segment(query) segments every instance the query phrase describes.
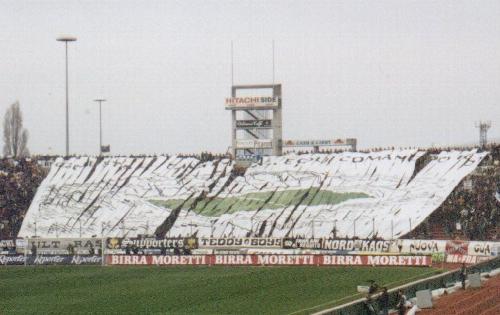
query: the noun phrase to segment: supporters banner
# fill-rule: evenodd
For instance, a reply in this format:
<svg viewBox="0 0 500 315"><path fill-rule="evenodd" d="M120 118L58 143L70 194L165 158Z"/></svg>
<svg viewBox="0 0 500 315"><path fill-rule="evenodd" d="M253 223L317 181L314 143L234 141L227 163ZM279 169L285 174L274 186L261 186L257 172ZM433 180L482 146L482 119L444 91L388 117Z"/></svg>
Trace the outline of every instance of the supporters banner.
<svg viewBox="0 0 500 315"><path fill-rule="evenodd" d="M271 266L275 265L298 266L306 265L327 266L350 266L354 265L365 266L432 266L432 256L377 255L202 255L180 256L122 255L108 255L105 262L109 265L234 265Z"/></svg>
<svg viewBox="0 0 500 315"><path fill-rule="evenodd" d="M186 248L193 249L198 248L198 242L197 238L108 238L106 242L106 248L111 249L124 249L128 247L136 247L142 249L179 248Z"/></svg>
<svg viewBox="0 0 500 315"><path fill-rule="evenodd" d="M282 238L202 238L204 237L198 239L199 245L200 247L215 248L258 248L262 247L267 248L282 248Z"/></svg>
<svg viewBox="0 0 500 315"><path fill-rule="evenodd" d="M445 253L455 255L488 256L496 256L500 250L500 242L484 241L471 241L449 240L417 240L401 239L399 240L395 240L391 247L390 253L417 254L422 254Z"/></svg>
<svg viewBox="0 0 500 315"><path fill-rule="evenodd" d="M446 248L447 240L408 240L399 240L395 241L390 251L394 253L419 254L445 253Z"/></svg>
<svg viewBox="0 0 500 315"><path fill-rule="evenodd" d="M34 239L29 238L27 242L28 251L36 250L36 253L40 254L55 255L66 255L70 253L79 254L88 254L93 253L102 247L102 239L98 238L84 238L80 239L70 238L60 238L48 239L50 238L42 239L38 238Z"/></svg>
<svg viewBox="0 0 500 315"><path fill-rule="evenodd" d="M477 241L470 241L468 245L468 255L481 256L498 256L500 251L500 242Z"/></svg>
<svg viewBox="0 0 500 315"><path fill-rule="evenodd" d="M15 247L15 240L0 240L0 249L4 248Z"/></svg>
<svg viewBox="0 0 500 315"><path fill-rule="evenodd" d="M383 240L363 240L341 239L307 239L287 238L283 238L283 249L310 249L327 250L350 251L375 252L389 252L393 241Z"/></svg>
<svg viewBox="0 0 500 315"><path fill-rule="evenodd" d="M454 240L450 240L446 242L446 254L453 255L467 255L469 242L465 241Z"/></svg>

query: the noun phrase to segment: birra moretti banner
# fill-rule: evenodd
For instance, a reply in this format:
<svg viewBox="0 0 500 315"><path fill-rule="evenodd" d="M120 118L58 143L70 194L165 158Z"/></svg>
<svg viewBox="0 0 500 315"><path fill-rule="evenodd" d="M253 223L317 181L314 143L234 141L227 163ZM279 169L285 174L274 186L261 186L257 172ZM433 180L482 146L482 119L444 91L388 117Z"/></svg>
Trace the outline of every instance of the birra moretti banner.
<svg viewBox="0 0 500 315"><path fill-rule="evenodd" d="M110 265L256 265L261 265L270 266L274 265L299 266L304 265L327 266L350 266L354 265L365 266L431 266L432 261L431 256L414 256L392 255L292 255L267 254L263 255L201 255L179 256L165 255L161 256L143 255L110 255L106 257L106 263Z"/></svg>

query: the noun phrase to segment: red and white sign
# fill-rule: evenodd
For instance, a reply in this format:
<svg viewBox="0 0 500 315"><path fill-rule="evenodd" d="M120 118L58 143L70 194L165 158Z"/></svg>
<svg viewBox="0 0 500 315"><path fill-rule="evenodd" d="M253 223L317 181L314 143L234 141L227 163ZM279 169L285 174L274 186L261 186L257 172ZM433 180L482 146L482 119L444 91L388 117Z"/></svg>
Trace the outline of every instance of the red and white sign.
<svg viewBox="0 0 500 315"><path fill-rule="evenodd" d="M432 262L431 256L414 256L392 255L295 255L267 254L265 255L201 255L179 256L129 255L110 255L106 256L106 263L109 265L234 265L271 266L275 265L290 266L312 265L321 266L346 266L350 265L369 266L431 266Z"/></svg>
<svg viewBox="0 0 500 315"><path fill-rule="evenodd" d="M470 264L474 264L488 260L492 259L493 257L484 256L470 255L451 254L447 254L445 259L446 263L458 263L463 264L461 263Z"/></svg>
<svg viewBox="0 0 500 315"><path fill-rule="evenodd" d="M451 240L446 242L446 253L452 255L466 255L468 252L468 248L469 242L465 241Z"/></svg>

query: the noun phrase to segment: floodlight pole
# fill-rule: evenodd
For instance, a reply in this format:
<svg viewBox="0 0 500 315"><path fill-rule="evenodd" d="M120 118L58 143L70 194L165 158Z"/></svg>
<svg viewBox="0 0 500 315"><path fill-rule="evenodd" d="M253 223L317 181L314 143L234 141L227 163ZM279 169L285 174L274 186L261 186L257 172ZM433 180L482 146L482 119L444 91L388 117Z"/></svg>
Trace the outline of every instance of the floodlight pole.
<svg viewBox="0 0 500 315"><path fill-rule="evenodd" d="M76 37L67 36L63 36L56 39L58 41L64 42L65 44L65 62L66 90L66 156L69 156L69 98L68 77L68 42L77 41Z"/></svg>
<svg viewBox="0 0 500 315"><path fill-rule="evenodd" d="M358 218L354 218L356 219L353 221L353 234L354 232L353 237L353 238L356 237L356 222Z"/></svg>
<svg viewBox="0 0 500 315"><path fill-rule="evenodd" d="M95 99L94 101L99 103L99 141L99 150L101 157L103 153L102 150L102 102L104 102L107 100L103 99Z"/></svg>
<svg viewBox="0 0 500 315"><path fill-rule="evenodd" d="M376 218L372 217L372 238L375 238L375 219Z"/></svg>

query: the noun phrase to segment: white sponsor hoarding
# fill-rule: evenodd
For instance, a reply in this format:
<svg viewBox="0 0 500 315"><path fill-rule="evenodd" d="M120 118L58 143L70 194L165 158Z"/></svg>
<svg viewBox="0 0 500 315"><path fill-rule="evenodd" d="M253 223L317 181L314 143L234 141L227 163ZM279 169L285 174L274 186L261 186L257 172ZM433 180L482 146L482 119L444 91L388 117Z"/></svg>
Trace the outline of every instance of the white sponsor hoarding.
<svg viewBox="0 0 500 315"><path fill-rule="evenodd" d="M279 100L277 97L265 96L248 96L244 97L230 97L225 99L225 105L226 109L246 109L259 108L263 109L270 108L275 108L279 106Z"/></svg>
<svg viewBox="0 0 500 315"><path fill-rule="evenodd" d="M268 139L249 139L247 140L237 140L236 145L237 149L244 149L263 148L272 148L272 140Z"/></svg>

